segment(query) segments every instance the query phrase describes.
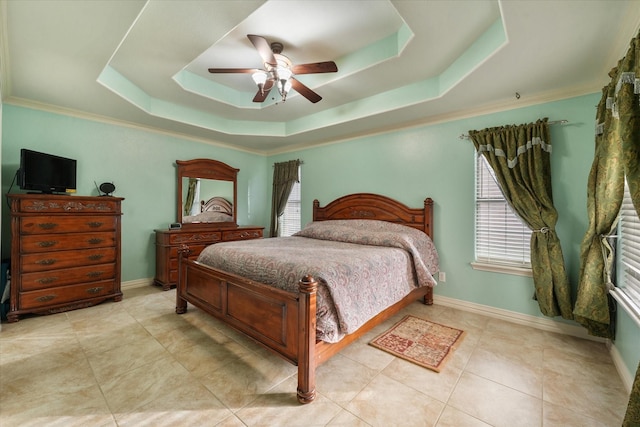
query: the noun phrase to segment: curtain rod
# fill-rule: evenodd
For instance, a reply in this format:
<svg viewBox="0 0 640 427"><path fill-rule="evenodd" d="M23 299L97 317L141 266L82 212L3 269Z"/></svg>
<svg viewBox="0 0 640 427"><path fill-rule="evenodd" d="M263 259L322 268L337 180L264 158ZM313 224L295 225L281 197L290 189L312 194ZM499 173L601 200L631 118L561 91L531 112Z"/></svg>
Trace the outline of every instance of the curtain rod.
<svg viewBox="0 0 640 427"><path fill-rule="evenodd" d="M303 165L304 163L304 161L302 160L298 160L299 164L299 165ZM275 167L275 163L276 164L275 162L272 166L273 167ZM280 162L283 163L287 163L285 162Z"/></svg>
<svg viewBox="0 0 640 427"><path fill-rule="evenodd" d="M569 123L569 121L565 119L561 119L563 120L549 121L546 123L550 125L559 124L563 125ZM469 139L469 135L467 134L461 134L459 137L459 139Z"/></svg>

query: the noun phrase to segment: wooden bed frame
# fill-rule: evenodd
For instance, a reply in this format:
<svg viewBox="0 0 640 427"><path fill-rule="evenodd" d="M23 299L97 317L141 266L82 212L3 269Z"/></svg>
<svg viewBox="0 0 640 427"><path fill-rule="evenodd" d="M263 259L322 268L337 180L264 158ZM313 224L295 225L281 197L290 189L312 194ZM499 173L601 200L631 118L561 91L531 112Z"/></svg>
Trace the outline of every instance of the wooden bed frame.
<svg viewBox="0 0 640 427"><path fill-rule="evenodd" d="M207 266L187 258L189 248L185 246L181 250L176 302L176 314L185 313L190 303L253 339L298 367L297 399L301 403L310 403L316 398L315 381L316 367L373 328L419 298L423 298L425 304L432 304L432 287L417 288L400 301L381 312L352 334L347 335L340 341L332 344L316 340L316 294L318 284L312 276L304 276L299 283L299 292L295 293L285 291ZM384 196L366 193L359 193L342 197L321 208L316 199L313 206L313 221L341 219L374 219L404 224L421 230L433 239L433 200L427 197L423 209L412 209L401 203Z"/></svg>

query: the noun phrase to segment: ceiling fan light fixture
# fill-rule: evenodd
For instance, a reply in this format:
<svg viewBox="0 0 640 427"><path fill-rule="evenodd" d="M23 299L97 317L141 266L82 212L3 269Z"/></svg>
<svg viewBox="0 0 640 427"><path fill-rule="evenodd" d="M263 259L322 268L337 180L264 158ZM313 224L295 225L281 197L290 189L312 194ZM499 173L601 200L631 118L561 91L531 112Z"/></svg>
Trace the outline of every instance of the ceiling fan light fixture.
<svg viewBox="0 0 640 427"><path fill-rule="evenodd" d="M252 78L256 85L257 85L261 92L263 91L264 85L267 79L267 73L263 71L259 71L252 74Z"/></svg>
<svg viewBox="0 0 640 427"><path fill-rule="evenodd" d="M286 80L278 80L277 83L277 87L280 94L283 102L286 101L286 97L288 93L291 89L292 88L292 84L290 79Z"/></svg>
<svg viewBox="0 0 640 427"><path fill-rule="evenodd" d="M263 69L249 68L208 68L209 73L242 73L251 74L254 82L258 87L258 93L253 97L253 102L263 103L275 85L284 102L289 90L295 90L312 103L320 101L322 97L293 77L295 68L295 74L306 74L338 72L336 64L332 61L304 64L298 64L294 67L288 56L282 55L283 45L279 42L268 43L265 38L257 35L247 34L248 38L258 52L263 62Z"/></svg>

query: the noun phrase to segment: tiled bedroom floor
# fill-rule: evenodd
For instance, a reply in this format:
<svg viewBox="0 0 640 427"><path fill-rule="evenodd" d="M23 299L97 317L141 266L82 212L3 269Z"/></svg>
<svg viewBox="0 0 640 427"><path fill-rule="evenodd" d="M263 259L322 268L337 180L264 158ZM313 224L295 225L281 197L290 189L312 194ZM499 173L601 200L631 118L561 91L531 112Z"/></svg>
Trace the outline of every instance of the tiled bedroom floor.
<svg viewBox="0 0 640 427"><path fill-rule="evenodd" d="M581 426L621 426L628 397L604 344L543 331L437 305L428 307L417 302L321 366L317 372L318 399L310 405L299 405L295 399L296 368L240 336L193 307L185 315L174 314L175 291L164 292L152 286L125 290L125 300L60 314L25 318L14 324L3 324L0 334L0 426L322 426ZM404 361L367 345L368 340L408 313L465 330L467 335L453 357L439 374Z"/></svg>

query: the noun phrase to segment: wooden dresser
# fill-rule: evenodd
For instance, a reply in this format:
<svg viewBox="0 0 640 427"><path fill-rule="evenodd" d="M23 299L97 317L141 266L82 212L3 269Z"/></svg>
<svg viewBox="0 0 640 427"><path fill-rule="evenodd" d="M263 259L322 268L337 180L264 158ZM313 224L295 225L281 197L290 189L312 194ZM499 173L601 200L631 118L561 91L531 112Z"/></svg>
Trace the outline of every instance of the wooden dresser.
<svg viewBox="0 0 640 427"><path fill-rule="evenodd" d="M116 302L122 300L121 283L121 198L34 194L9 194L12 238L11 259L10 308L6 318L10 322L17 322L20 315L27 313L53 313L92 306L112 297Z"/></svg>
<svg viewBox="0 0 640 427"><path fill-rule="evenodd" d="M167 290L176 286L178 279L178 250L184 246L188 246L191 251L189 257L196 258L205 247L211 244L222 242L263 238L263 227L254 226L220 227L210 226L200 230L190 229L155 230L156 236L156 275L153 283Z"/></svg>

